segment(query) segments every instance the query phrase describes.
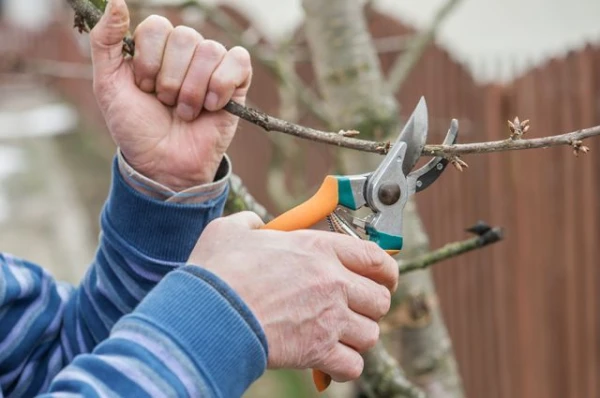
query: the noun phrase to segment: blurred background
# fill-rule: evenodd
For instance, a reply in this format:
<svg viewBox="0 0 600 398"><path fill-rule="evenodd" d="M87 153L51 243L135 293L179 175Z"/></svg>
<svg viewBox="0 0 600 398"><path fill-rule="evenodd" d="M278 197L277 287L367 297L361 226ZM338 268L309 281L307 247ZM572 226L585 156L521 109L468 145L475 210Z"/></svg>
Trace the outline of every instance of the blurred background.
<svg viewBox="0 0 600 398"><path fill-rule="evenodd" d="M431 249L466 237L465 229L480 219L505 228L504 241L436 265L432 272L439 306L467 397L554 398L600 397L600 207L600 136L586 141L592 152L576 158L569 147L463 156L470 167L462 172L450 168L435 185L417 196L416 201ZM460 122L460 143L507 139L507 119L530 119L531 129L525 138L559 134L600 124L600 3L596 0L403 0L364 1L365 19L384 74L429 30L432 37L395 91L402 119L407 117L423 94L428 102L430 121L429 143L441 143L453 117ZM27 258L49 268L56 277L76 284L93 258L99 232L98 219L110 182L110 164L115 150L93 98L88 37L73 30L73 12L64 0L0 0L0 250ZM297 74L304 86L317 91L311 51L305 36L305 14L300 0L230 0L203 2L200 8L193 2L129 0L134 25L154 12L168 17L175 24L186 24L229 46L240 43L251 49L255 72L248 105L284 119L319 128L328 127L296 99L297 93L282 84L276 70ZM234 168L252 195L274 215L306 199L337 165L336 154L345 150L265 132L243 120L230 152ZM315 395L308 372L268 372L248 393L248 397L309 397ZM348 386L337 386L323 396L353 396Z"/></svg>

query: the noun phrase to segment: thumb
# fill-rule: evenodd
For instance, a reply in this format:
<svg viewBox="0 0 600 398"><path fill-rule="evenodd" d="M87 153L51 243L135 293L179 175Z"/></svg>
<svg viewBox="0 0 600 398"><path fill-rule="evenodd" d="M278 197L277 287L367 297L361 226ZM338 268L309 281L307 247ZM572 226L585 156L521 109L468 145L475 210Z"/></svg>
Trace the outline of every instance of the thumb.
<svg viewBox="0 0 600 398"><path fill-rule="evenodd" d="M255 213L248 211L244 211L235 213L224 218L228 223L231 223L244 229L258 229L264 226L264 224L260 217Z"/></svg>
<svg viewBox="0 0 600 398"><path fill-rule="evenodd" d="M122 41L128 31L130 22L129 12L125 0L109 0L104 13L102 17L95 26L90 33L91 54L94 70L94 75L95 79L101 79L112 74L119 68L122 63L123 59L122 49L124 45Z"/></svg>

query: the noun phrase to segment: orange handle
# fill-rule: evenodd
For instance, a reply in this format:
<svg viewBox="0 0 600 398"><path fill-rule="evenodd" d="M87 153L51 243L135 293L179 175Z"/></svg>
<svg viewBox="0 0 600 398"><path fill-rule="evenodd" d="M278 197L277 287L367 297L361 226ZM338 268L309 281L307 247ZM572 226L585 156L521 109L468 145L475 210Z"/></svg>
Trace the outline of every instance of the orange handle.
<svg viewBox="0 0 600 398"><path fill-rule="evenodd" d="M313 378L313 381L319 393L325 390L330 384L332 380L331 376L319 370L313 370L312 374Z"/></svg>
<svg viewBox="0 0 600 398"><path fill-rule="evenodd" d="M262 229L268 229L284 231L289 231L308 228L320 221L333 212L338 204L338 182L336 178L332 176L327 176L318 191L309 199L305 202L279 216L265 225Z"/></svg>

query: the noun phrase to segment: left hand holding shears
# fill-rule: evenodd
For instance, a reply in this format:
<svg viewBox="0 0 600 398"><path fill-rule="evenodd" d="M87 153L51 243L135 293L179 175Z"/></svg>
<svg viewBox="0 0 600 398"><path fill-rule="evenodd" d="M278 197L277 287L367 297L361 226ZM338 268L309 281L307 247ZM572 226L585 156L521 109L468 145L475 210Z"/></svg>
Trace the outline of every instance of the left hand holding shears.
<svg viewBox="0 0 600 398"><path fill-rule="evenodd" d="M428 115L425 101L422 97L393 146L375 171L359 175L341 176L327 176L317 193L305 202L281 215L262 228L286 231L309 228L326 217L333 231L372 241L392 255L397 253L402 249L403 243L402 229L404 208L410 196L427 188L442 174L450 161L442 157L436 157L419 169L412 171L419 159L427 139L428 127ZM312 376L319 392L325 390L332 380L330 376L316 369ZM444 141L445 145L455 144L458 134L458 122L454 119ZM371 210L371 214L365 219L354 217L350 213L366 206Z"/></svg>

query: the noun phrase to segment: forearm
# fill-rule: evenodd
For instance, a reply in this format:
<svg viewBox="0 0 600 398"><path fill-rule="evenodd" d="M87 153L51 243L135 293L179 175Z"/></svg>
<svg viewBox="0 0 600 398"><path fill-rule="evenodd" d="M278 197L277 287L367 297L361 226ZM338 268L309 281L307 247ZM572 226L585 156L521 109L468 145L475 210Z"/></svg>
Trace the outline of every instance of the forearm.
<svg viewBox="0 0 600 398"><path fill-rule="evenodd" d="M114 327L109 338L98 345L91 354L81 354L54 379L46 397L58 396L62 393L84 393L101 396L154 396L239 397L264 372L268 353L266 339L260 326L250 311L233 290L212 274L197 267L189 266L171 273L145 298L134 312L122 318Z"/></svg>
<svg viewBox="0 0 600 398"><path fill-rule="evenodd" d="M161 198L153 198L131 187L114 162L111 190L101 215L102 232L95 258L78 288L57 282L39 266L7 255L0 258L0 390L7 396L31 395L44 390L52 378L78 354L91 352L99 342L107 338L110 330L121 317L131 312L147 294L167 273L184 264L202 231L211 220L221 215L228 189L202 191L202 199L178 203Z"/></svg>
<svg viewBox="0 0 600 398"><path fill-rule="evenodd" d="M110 329L119 318L130 312L161 279L169 272L185 263L199 236L210 221L221 215L227 193L225 188L216 197L191 203L175 203L151 197L131 187L119 172L116 160L113 166L113 180L109 197L103 209L100 222L102 231L99 247L94 262L85 276L80 287L75 293L77 297L66 305L62 340L71 344L67 360L80 353L90 352L98 342L107 337Z"/></svg>

